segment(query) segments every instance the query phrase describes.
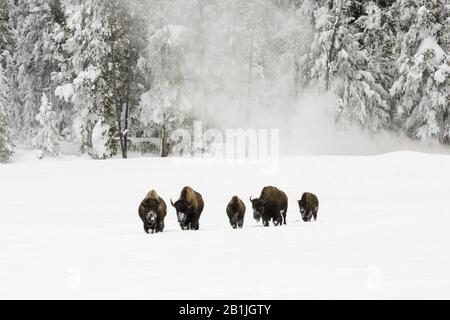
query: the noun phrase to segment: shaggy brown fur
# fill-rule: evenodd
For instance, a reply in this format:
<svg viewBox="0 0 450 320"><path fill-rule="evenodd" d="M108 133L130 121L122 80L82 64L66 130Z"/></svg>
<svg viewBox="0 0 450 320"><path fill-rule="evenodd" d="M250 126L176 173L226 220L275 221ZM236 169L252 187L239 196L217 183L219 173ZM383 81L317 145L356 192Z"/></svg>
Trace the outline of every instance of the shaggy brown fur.
<svg viewBox="0 0 450 320"><path fill-rule="evenodd" d="M254 218L259 222L262 218L263 222L263 225L267 227L272 219L275 226L281 226L283 223L286 224L286 217L288 206L288 198L284 192L279 189L275 187L270 186L263 189L259 198L255 199L250 198L252 205L254 213Z"/></svg>
<svg viewBox="0 0 450 320"><path fill-rule="evenodd" d="M185 187L181 192L179 200L174 203L171 199L172 206L176 209L177 213L178 220L180 227L184 230L199 230L199 220L204 207L204 202L201 194L195 191L190 187Z"/></svg>
<svg viewBox="0 0 450 320"><path fill-rule="evenodd" d="M154 233L163 232L164 228L164 220L167 214L167 207L165 201L160 197L158 195L156 191L152 190L147 195L141 203L139 207L139 215L144 224L144 229L146 233Z"/></svg>
<svg viewBox="0 0 450 320"><path fill-rule="evenodd" d="M246 210L246 206L240 198L236 196L234 196L229 203L226 210L227 215L228 215L231 226L235 229L243 227L245 214Z"/></svg>
<svg viewBox="0 0 450 320"><path fill-rule="evenodd" d="M304 193L302 197L298 202L303 221L308 222L309 222L314 218L315 222L317 220L317 216L319 208L319 202L317 196L311 193Z"/></svg>

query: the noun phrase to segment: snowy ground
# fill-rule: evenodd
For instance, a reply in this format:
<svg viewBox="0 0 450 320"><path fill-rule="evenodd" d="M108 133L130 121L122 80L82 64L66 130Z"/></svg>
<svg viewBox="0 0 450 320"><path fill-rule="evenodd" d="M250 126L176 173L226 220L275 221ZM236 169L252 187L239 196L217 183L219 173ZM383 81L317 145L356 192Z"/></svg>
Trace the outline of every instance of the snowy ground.
<svg viewBox="0 0 450 320"><path fill-rule="evenodd" d="M190 299L230 298L234 299L373 298L450 298L450 156L401 152L372 157L293 157L280 160L280 170L274 174L262 174L259 166L185 165L169 160L147 158L143 159L96 161L74 158L69 161L25 161L0 167L0 298L87 299L101 298ZM173 208L169 209L165 233L156 235L145 235L137 213L138 204L150 188L155 188L166 201L177 196L184 185L190 185L203 193L207 205L201 220L201 230L197 232L179 231ZM249 195L257 196L262 187L271 184L284 189L290 198L287 227L267 229L256 225L249 212L244 230L232 231L225 215L225 207L230 197L237 193L248 204ZM321 202L318 223L302 223L295 202L304 190L317 193ZM28 159L24 150L18 159Z"/></svg>

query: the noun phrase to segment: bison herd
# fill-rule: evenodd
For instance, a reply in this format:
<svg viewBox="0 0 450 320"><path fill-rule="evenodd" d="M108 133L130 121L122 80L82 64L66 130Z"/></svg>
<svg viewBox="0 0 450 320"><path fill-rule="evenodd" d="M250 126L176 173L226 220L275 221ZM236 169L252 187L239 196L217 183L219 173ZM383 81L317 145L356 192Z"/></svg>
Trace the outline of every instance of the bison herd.
<svg viewBox="0 0 450 320"><path fill-rule="evenodd" d="M275 187L270 186L264 188L258 198L254 198L250 197L250 201L253 211L253 218L258 222L262 221L263 226L268 227L271 221L276 226L286 225L286 218L288 207L288 197L283 191ZM189 187L182 188L182 190L178 200L174 203L171 198L171 205L175 208L177 216L178 222L182 230L199 230L200 225L199 223L202 212L204 208L204 202L201 194ZM154 190L149 192L139 207L139 215L144 225L144 229L146 233L156 233L163 232L164 228L164 221L167 214L167 206L164 200ZM230 224L234 229L243 228L246 211L246 207L244 203L238 196L234 196L227 205L226 211ZM304 193L302 197L298 202L300 213L303 221L307 222L316 221L319 207L319 202L317 196L311 193Z"/></svg>

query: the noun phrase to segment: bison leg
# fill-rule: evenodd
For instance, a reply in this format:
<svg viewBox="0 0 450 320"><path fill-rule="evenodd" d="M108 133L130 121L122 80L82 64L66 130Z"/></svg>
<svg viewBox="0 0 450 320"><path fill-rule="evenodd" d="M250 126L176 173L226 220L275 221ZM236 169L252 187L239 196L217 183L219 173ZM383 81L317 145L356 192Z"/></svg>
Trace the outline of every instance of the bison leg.
<svg viewBox="0 0 450 320"><path fill-rule="evenodd" d="M199 224L197 221L196 223L191 225L191 229L196 231L199 230Z"/></svg>
<svg viewBox="0 0 450 320"><path fill-rule="evenodd" d="M163 222L159 223L159 224L157 228L157 231L158 233L163 232L164 228L165 227L164 222Z"/></svg>
<svg viewBox="0 0 450 320"><path fill-rule="evenodd" d="M199 231L199 221L198 219L194 219L191 223L190 225L190 229L193 230L197 231L198 229Z"/></svg>
<svg viewBox="0 0 450 320"><path fill-rule="evenodd" d="M150 230L149 225L148 227L145 223L144 226L144 230L148 235L149 233L149 228Z"/></svg>
<svg viewBox="0 0 450 320"><path fill-rule="evenodd" d="M243 228L244 221L242 220L241 219L238 223L238 228L241 229Z"/></svg>
<svg viewBox="0 0 450 320"><path fill-rule="evenodd" d="M280 215L278 218L276 226L277 225L278 226L282 226L283 224L283 216Z"/></svg>
<svg viewBox="0 0 450 320"><path fill-rule="evenodd" d="M313 213L314 221L317 221L317 216L318 212L316 209Z"/></svg>
<svg viewBox="0 0 450 320"><path fill-rule="evenodd" d="M264 227L269 227L269 220L264 219L263 222Z"/></svg>

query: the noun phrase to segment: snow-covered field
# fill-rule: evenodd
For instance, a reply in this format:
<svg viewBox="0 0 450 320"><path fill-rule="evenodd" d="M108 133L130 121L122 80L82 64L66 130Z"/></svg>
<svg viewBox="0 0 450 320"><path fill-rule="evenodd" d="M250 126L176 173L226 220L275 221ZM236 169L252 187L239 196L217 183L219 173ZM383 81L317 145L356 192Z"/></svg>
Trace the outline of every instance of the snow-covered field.
<svg viewBox="0 0 450 320"><path fill-rule="evenodd" d="M26 161L0 166L0 298L87 299L103 298L146 299L223 299L384 298L450 298L450 156L400 152L372 157L293 157L281 159L279 170L273 174L264 173L257 165L191 165L155 158L123 160L95 161L75 158L70 161ZM176 198L184 185L190 185L203 194L206 204L199 232L179 230L173 208L169 208L165 233L156 235L145 235L137 213L137 206L149 189L155 188L166 201ZM231 230L225 214L226 204L234 194L241 196L247 204L250 195L257 196L264 185L276 185L289 195L288 227L264 228L252 221L249 209L244 230ZM296 201L305 190L317 193L321 202L318 223L301 223Z"/></svg>

